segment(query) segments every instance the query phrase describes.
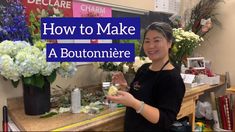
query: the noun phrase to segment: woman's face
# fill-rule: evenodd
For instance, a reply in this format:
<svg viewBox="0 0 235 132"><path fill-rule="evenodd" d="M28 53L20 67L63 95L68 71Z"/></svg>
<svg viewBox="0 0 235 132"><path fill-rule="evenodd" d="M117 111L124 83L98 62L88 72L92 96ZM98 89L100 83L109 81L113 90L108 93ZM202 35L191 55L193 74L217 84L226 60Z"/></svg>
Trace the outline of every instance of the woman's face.
<svg viewBox="0 0 235 132"><path fill-rule="evenodd" d="M147 31L144 42L143 47L145 53L149 58L149 59L153 61L157 61L162 59L167 56L168 58L168 53L169 49L171 46L171 42L168 42L167 40L162 34L155 30L151 30Z"/></svg>

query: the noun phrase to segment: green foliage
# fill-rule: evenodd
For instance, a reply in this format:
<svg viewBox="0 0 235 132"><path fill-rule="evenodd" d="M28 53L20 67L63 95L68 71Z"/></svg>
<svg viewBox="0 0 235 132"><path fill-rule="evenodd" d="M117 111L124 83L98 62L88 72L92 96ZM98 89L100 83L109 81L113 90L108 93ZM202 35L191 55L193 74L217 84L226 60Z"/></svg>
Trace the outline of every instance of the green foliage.
<svg viewBox="0 0 235 132"><path fill-rule="evenodd" d="M45 115L40 116L40 118L48 118L58 114L59 113L53 112L49 112L47 113L43 114Z"/></svg>
<svg viewBox="0 0 235 132"><path fill-rule="evenodd" d="M105 71L122 71L122 63L116 62L106 62L102 63L99 63L99 68L103 69Z"/></svg>
<svg viewBox="0 0 235 132"><path fill-rule="evenodd" d="M54 70L51 75L47 76L46 77L49 82L52 83L55 81L57 74L56 75L56 70Z"/></svg>
<svg viewBox="0 0 235 132"><path fill-rule="evenodd" d="M31 11L29 17L30 27L29 25L30 32L33 42L34 43L41 40L40 29L40 22L41 24L40 18L45 17L63 17L64 15L63 16L63 11L62 11L51 6L48 6L48 9L41 9L37 8L36 11L36 12Z"/></svg>
<svg viewBox="0 0 235 132"><path fill-rule="evenodd" d="M135 40L120 40L120 43L134 43L135 47L135 56L139 56L140 55L141 45L139 41L140 40L133 39Z"/></svg>
<svg viewBox="0 0 235 132"><path fill-rule="evenodd" d="M56 71L52 71L54 72L49 76L45 76L44 78L44 76L40 74L36 74L30 77L25 77L21 78L23 79L23 83L30 86L35 86L42 89L45 83L45 81L48 81L50 84L54 82L56 78ZM16 88L18 84L19 83L17 83ZM15 87L15 86L13 83L14 87Z"/></svg>
<svg viewBox="0 0 235 132"><path fill-rule="evenodd" d="M11 80L12 84L13 84L14 88L18 88L17 87L19 83L19 79L18 81L15 81Z"/></svg>
<svg viewBox="0 0 235 132"><path fill-rule="evenodd" d="M30 33L34 44L37 40L38 41L41 40L40 31L40 23L35 14L35 13L32 12L34 11L31 11L29 17L30 26L29 27Z"/></svg>

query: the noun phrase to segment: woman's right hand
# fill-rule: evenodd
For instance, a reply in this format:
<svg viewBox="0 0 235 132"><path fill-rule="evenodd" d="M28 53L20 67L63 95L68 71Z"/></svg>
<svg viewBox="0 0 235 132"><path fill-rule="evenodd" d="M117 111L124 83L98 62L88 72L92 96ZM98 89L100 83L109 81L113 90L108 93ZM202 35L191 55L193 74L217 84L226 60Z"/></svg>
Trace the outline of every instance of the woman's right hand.
<svg viewBox="0 0 235 132"><path fill-rule="evenodd" d="M117 84L119 84L121 89L123 90L127 90L126 89L128 85L126 80L122 72L115 72L112 77L112 83Z"/></svg>

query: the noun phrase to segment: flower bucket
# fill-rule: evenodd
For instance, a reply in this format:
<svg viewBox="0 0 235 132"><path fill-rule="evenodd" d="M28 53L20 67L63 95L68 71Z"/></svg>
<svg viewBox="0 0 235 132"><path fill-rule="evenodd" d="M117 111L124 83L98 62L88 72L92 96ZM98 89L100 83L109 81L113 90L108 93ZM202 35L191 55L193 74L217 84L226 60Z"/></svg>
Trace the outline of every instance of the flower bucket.
<svg viewBox="0 0 235 132"><path fill-rule="evenodd" d="M47 81L45 81L43 88L41 88L34 86L30 86L23 83L23 94L24 104L25 114L28 115L38 115L46 113L44 112L49 112L50 110L51 105L50 100L50 83Z"/></svg>

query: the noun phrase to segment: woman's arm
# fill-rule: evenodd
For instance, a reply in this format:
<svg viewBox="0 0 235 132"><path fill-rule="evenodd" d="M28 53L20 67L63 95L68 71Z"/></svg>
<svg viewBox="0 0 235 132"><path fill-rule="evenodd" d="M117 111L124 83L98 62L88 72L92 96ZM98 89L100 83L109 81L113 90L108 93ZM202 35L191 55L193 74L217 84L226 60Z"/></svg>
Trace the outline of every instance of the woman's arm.
<svg viewBox="0 0 235 132"><path fill-rule="evenodd" d="M143 106L140 105L142 105L141 101L140 101L133 97L130 93L123 91L118 91L118 95L116 96L107 96L108 99L117 103L124 104L126 106L131 107L137 111L139 111L141 115L145 117L146 119L152 123L157 123L159 119L160 115L159 117L159 111L158 109L151 106L147 104L143 104Z"/></svg>
<svg viewBox="0 0 235 132"><path fill-rule="evenodd" d="M142 104L142 102L136 99L133 101L133 105L131 107L135 109L135 110L140 112L140 114L150 122L156 124L154 123L158 123L160 115L159 109L151 106L147 104ZM144 106L141 106L142 105Z"/></svg>

